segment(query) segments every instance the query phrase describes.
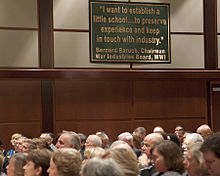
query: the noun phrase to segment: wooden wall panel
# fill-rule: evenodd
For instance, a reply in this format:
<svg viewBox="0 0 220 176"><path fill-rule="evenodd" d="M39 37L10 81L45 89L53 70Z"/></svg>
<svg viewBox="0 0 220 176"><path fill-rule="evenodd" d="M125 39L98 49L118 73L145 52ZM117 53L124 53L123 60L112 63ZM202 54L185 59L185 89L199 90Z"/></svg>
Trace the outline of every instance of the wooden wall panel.
<svg viewBox="0 0 220 176"><path fill-rule="evenodd" d="M39 136L41 129L41 85L40 81L22 80L0 80L0 115L1 113L0 122L0 137L5 145L7 150L10 145L10 138L13 133L21 133L30 137L34 137Z"/></svg>
<svg viewBox="0 0 220 176"><path fill-rule="evenodd" d="M154 118L158 117L163 118L177 118L198 117L207 117L206 90L206 81L188 80L169 80L165 79L163 80L138 81L134 81L134 110L135 118Z"/></svg>
<svg viewBox="0 0 220 176"><path fill-rule="evenodd" d="M151 133L153 131L154 127L159 126L163 127L163 128L166 132L167 133L173 133L176 126L179 125L183 125L187 131L195 132L197 127L205 123L205 118L187 119L178 118L174 119L168 119L164 120L160 119L150 120L135 120L134 124L136 127L141 126L145 127L147 131L147 133Z"/></svg>
<svg viewBox="0 0 220 176"><path fill-rule="evenodd" d="M41 126L40 122L23 122L19 123L18 122L14 123L0 123L0 132L1 140L3 141L4 147L7 150L11 149L11 147L12 147L10 142L11 138L11 135L15 133L20 133L27 137L31 138L38 137L40 136L41 132Z"/></svg>
<svg viewBox="0 0 220 176"><path fill-rule="evenodd" d="M130 121L108 121L110 120L102 121L95 121L90 120L86 121L69 121L63 122L57 121L56 126L56 133L58 133L65 129L66 130L70 130L74 131L78 133L83 133L87 135L91 134L95 134L98 131L105 131L108 135L110 139L111 143L112 142L117 139L117 136L121 133L126 131L131 132L132 132L131 123Z"/></svg>
<svg viewBox="0 0 220 176"><path fill-rule="evenodd" d="M65 81L55 81L55 104L56 120L86 119L124 119L129 118L129 112L131 108L130 104L131 100L131 87L129 81L105 80L69 80Z"/></svg>

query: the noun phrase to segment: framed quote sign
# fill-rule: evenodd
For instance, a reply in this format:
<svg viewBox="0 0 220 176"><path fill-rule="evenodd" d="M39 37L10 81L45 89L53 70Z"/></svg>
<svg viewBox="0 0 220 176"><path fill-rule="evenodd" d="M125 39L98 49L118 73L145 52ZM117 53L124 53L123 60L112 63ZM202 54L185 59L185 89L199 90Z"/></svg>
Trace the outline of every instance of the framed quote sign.
<svg viewBox="0 0 220 176"><path fill-rule="evenodd" d="M170 30L169 13L170 5L166 3L141 3L119 2L114 1L110 2L93 0L89 0L90 34L90 62L109 63L119 63L123 62L134 63L171 63L170 52Z"/></svg>

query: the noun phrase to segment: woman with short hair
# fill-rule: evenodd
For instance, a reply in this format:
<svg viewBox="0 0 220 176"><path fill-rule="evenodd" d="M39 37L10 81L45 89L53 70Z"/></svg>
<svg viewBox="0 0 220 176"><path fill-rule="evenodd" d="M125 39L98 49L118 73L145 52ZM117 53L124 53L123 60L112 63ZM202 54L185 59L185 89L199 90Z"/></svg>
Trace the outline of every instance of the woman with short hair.
<svg viewBox="0 0 220 176"><path fill-rule="evenodd" d="M49 176L79 176L80 171L81 167L82 160L80 152L74 149L70 148L61 148L63 149L59 149L53 152L50 162L50 166L48 170L47 171L49 174Z"/></svg>
<svg viewBox="0 0 220 176"><path fill-rule="evenodd" d="M24 176L36 176L34 175L41 176L48 176L47 170L49 167L51 155L51 152L47 149L43 149L39 150L32 150L28 155L26 159L27 164L23 167L25 171L24 172Z"/></svg>
<svg viewBox="0 0 220 176"><path fill-rule="evenodd" d="M178 145L171 141L166 140L166 141L161 142L154 145L151 150L152 159L156 170L157 172L152 176L179 176L185 171L183 163L184 157L183 159L183 154L180 148Z"/></svg>
<svg viewBox="0 0 220 176"><path fill-rule="evenodd" d="M11 158L7 167L6 166L7 171L7 175L10 176L24 176L24 171L23 167L26 163L26 156L28 155L21 153L16 153L18 154L14 154Z"/></svg>

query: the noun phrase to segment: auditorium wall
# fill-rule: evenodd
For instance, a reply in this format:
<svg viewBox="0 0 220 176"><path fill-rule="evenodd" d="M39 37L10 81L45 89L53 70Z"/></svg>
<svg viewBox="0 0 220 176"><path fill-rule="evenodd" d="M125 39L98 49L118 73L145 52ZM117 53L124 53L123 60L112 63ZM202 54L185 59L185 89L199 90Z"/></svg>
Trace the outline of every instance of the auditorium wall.
<svg viewBox="0 0 220 176"><path fill-rule="evenodd" d="M0 103L0 122L0 137L8 148L11 133L19 132L29 137L38 137L42 131L51 131L56 134L65 129L87 134L94 133L98 130L104 130L113 141L120 132L127 131L132 132L136 126L145 126L149 134L156 125L162 126L168 133L172 132L177 124L182 124L190 131L194 131L200 124L207 123L216 130L220 130L220 126L216 125L219 121L217 107L218 100L217 91L211 91L219 85L220 77L217 67L219 67L217 60L210 50L216 47L217 54L217 42L211 38L211 44L207 44L206 38L210 38L204 25L210 26L207 22L204 12L209 8L215 8L219 7L206 0L184 0L180 1L166 0L132 0L128 2L163 2L170 3L171 64L131 64L127 63L117 64L106 64L90 63L89 54L89 6L87 0L19 0L18 4L13 0L1 0L0 5ZM206 55L211 53L210 58Z"/></svg>

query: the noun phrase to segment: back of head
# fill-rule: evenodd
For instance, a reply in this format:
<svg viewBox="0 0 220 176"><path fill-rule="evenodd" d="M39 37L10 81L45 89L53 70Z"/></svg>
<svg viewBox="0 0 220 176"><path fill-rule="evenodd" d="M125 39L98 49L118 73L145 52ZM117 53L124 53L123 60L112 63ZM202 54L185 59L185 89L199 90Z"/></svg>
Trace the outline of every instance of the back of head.
<svg viewBox="0 0 220 176"><path fill-rule="evenodd" d="M94 158L90 160L82 167L81 175L86 176L123 176L123 173L121 169L113 159L110 158L108 159Z"/></svg>
<svg viewBox="0 0 220 176"><path fill-rule="evenodd" d="M133 137L129 132L125 132L118 135L118 140L121 140L128 143L130 146L133 146Z"/></svg>
<svg viewBox="0 0 220 176"><path fill-rule="evenodd" d="M163 128L159 126L158 126L153 129L153 133L158 132L163 132L164 133L165 132Z"/></svg>
<svg viewBox="0 0 220 176"><path fill-rule="evenodd" d="M102 141L100 137L96 135L89 135L87 139L88 142L89 140L90 146L95 147L102 147Z"/></svg>
<svg viewBox="0 0 220 176"><path fill-rule="evenodd" d="M79 176L79 174L81 166L82 161L80 152L77 151L77 150L70 148L62 148L64 149L59 149L53 152L51 159L52 159L57 168L59 174L63 176Z"/></svg>
<svg viewBox="0 0 220 176"><path fill-rule="evenodd" d="M41 175L42 176L46 176L48 175L47 170L49 168L50 164L51 152L47 149L43 149L39 150L39 149L37 150L33 150L30 152L29 153L26 159L28 161L32 161L34 164L34 168L38 168L40 167L42 168Z"/></svg>
<svg viewBox="0 0 220 176"><path fill-rule="evenodd" d="M105 150L103 148L99 147L90 147L86 149L84 153L85 160L86 159L90 159L96 157L101 157L102 158L105 154Z"/></svg>
<svg viewBox="0 0 220 176"><path fill-rule="evenodd" d="M133 150L129 147L130 148L114 148L114 149L109 151L109 154L106 154L106 156L111 158L115 160L119 165L121 167L124 174L124 175L129 176L137 176L139 173L138 161L136 156Z"/></svg>
<svg viewBox="0 0 220 176"><path fill-rule="evenodd" d="M220 159L220 132L217 132L206 138L201 147L201 151L203 152L210 151L214 153L216 157Z"/></svg>
<svg viewBox="0 0 220 176"><path fill-rule="evenodd" d="M16 153L18 154L13 155L10 160L10 162L14 162L14 175L17 176L23 176L24 174L24 170L23 168L26 164L26 157L27 155L23 153Z"/></svg>

